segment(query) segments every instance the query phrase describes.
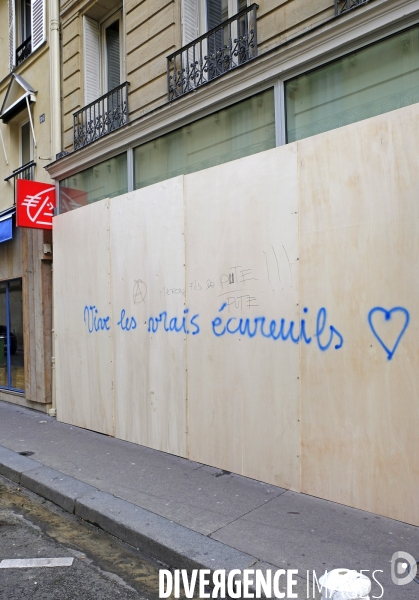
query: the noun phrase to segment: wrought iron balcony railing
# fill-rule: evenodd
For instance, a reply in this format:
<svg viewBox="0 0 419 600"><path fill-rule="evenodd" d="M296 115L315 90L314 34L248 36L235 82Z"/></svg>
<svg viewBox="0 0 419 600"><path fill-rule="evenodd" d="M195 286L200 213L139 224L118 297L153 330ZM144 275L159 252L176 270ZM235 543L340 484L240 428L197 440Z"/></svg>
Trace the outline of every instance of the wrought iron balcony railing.
<svg viewBox="0 0 419 600"><path fill-rule="evenodd" d="M74 150L79 149L112 132L128 123L128 82L124 82L106 94L79 110L73 114L73 132Z"/></svg>
<svg viewBox="0 0 419 600"><path fill-rule="evenodd" d="M168 100L171 101L190 91L195 89L247 62L257 56L257 33L256 18L257 4L253 4L232 17L167 57Z"/></svg>
<svg viewBox="0 0 419 600"><path fill-rule="evenodd" d="M335 16L337 16L359 6L366 4L370 0L335 0Z"/></svg>
<svg viewBox="0 0 419 600"><path fill-rule="evenodd" d="M30 55L32 51L31 36L29 36L16 50L16 65L20 64Z"/></svg>
<svg viewBox="0 0 419 600"><path fill-rule="evenodd" d="M34 180L34 168L36 164L33 160L24 165L14 170L13 170L12 174L7 176L3 181L7 181L13 178L18 179Z"/></svg>

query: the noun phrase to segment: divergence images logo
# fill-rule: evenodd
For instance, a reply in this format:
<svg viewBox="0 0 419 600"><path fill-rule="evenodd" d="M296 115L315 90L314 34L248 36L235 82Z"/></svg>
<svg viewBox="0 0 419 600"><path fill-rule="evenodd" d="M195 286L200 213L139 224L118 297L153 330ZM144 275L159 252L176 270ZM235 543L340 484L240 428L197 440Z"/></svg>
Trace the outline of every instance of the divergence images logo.
<svg viewBox="0 0 419 600"><path fill-rule="evenodd" d="M406 552L400 551L394 553L391 559L391 576L393 584L400 586L406 585L414 581L419 584L419 578L417 577L418 565L413 556Z"/></svg>
<svg viewBox="0 0 419 600"><path fill-rule="evenodd" d="M55 186L38 182L26 180L17 180L17 225L25 227L45 229L52 229L52 219L54 214L55 200Z"/></svg>

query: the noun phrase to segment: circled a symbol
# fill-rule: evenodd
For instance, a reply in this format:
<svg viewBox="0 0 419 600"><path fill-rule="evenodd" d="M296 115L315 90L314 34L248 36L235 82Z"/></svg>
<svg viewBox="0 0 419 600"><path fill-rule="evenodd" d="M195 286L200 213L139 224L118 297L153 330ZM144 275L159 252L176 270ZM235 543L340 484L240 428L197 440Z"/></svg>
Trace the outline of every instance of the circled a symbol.
<svg viewBox="0 0 419 600"><path fill-rule="evenodd" d="M144 303L147 295L147 286L145 282L140 279L139 280L135 280L133 290L133 300L134 304L137 304Z"/></svg>

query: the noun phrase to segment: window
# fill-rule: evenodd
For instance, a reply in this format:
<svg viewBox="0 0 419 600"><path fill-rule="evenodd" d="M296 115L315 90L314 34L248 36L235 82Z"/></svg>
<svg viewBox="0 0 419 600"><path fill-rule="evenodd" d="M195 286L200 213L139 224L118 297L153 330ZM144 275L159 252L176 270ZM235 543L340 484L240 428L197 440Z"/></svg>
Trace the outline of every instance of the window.
<svg viewBox="0 0 419 600"><path fill-rule="evenodd" d="M25 389L24 366L23 312L22 309L22 279L0 283L0 387L22 391Z"/></svg>
<svg viewBox="0 0 419 600"><path fill-rule="evenodd" d="M247 7L247 0L206 0L205 31L208 31L220 25L231 17ZM238 22L234 22L229 29L229 26L219 30L212 36L208 38L208 51L211 55L215 55L219 49L230 44L230 40L236 38L245 32L240 30L245 30L246 20L242 19ZM204 33L203 28L201 24L201 33ZM203 19L201 14L201 23Z"/></svg>
<svg viewBox="0 0 419 600"><path fill-rule="evenodd" d="M27 164L33 160L33 150L32 135L29 121L21 125L21 138L20 142L21 154L21 166Z"/></svg>
<svg viewBox="0 0 419 600"><path fill-rule="evenodd" d="M104 77L104 92L110 91L120 85L121 81L120 39L120 21L116 20L104 28L103 42L104 44L105 68Z"/></svg>
<svg viewBox="0 0 419 600"><path fill-rule="evenodd" d="M45 15L45 0L9 0L9 67L11 71L22 62L44 42L46 38Z"/></svg>
<svg viewBox="0 0 419 600"><path fill-rule="evenodd" d="M73 114L73 148L77 150L128 123L128 82L122 83L123 77L122 12L118 11L100 22L88 15L83 15L83 41L84 49L83 53L84 71L84 106ZM104 7L97 3L93 7L95 16L102 13Z"/></svg>
<svg viewBox="0 0 419 600"><path fill-rule="evenodd" d="M194 172L272 148L276 146L275 123L274 90L270 88L265 91L144 144L134 149L134 177L129 189L138 189L175 176ZM119 155L64 179L60 181L60 214L105 198L109 198L127 193L129 187L128 180L127 153Z"/></svg>
<svg viewBox="0 0 419 600"><path fill-rule="evenodd" d="M65 179L60 181L60 214L100 200L124 194L128 191L127 160L127 155L124 153L119 155L71 176Z"/></svg>
<svg viewBox="0 0 419 600"><path fill-rule="evenodd" d="M248 6L248 0L187 0L183 0L182 7L182 28L183 46L167 57L168 97L169 101L173 100L221 76L257 56L256 11L259 5L255 4Z"/></svg>
<svg viewBox="0 0 419 600"><path fill-rule="evenodd" d="M249 4L249 0L183 0L182 5L183 41L183 45L188 44L211 29L219 25L228 19L246 8Z"/></svg>
<svg viewBox="0 0 419 600"><path fill-rule="evenodd" d="M122 15L119 11L111 17L100 23L94 19L85 15L83 19L84 49L84 83L85 105L89 104L104 94L113 90L123 82L122 55L121 49L122 37Z"/></svg>
<svg viewBox="0 0 419 600"><path fill-rule="evenodd" d="M201 26L201 32L203 33L219 25L248 6L247 0L206 0L205 4L206 16L205 31L202 31L203 27L203 23ZM202 14L200 18L202 23Z"/></svg>
<svg viewBox="0 0 419 600"><path fill-rule="evenodd" d="M27 165L33 161L33 142L31 129L30 122L28 121L20 126L20 165L22 166ZM33 166L29 167L18 176L25 179L33 180Z"/></svg>
<svg viewBox="0 0 419 600"><path fill-rule="evenodd" d="M287 142L291 142L381 114L419 101L419 27L415 27L369 46L319 68L294 78L285 83L286 110L286 126Z"/></svg>
<svg viewBox="0 0 419 600"><path fill-rule="evenodd" d="M203 118L170 133L138 147L134 151L134 189L140 188L182 174L190 173L275 147L275 124L274 93L272 88L241 102Z"/></svg>
<svg viewBox="0 0 419 600"><path fill-rule="evenodd" d="M20 0L19 7L19 19L18 44L20 45L31 37L31 26L32 22L31 1L29 0Z"/></svg>

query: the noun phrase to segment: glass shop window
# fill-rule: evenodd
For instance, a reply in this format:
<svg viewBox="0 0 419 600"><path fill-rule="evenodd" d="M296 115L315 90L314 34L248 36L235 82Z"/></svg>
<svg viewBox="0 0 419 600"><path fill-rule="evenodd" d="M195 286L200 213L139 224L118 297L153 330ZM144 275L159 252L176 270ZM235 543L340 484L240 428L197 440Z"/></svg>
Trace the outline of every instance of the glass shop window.
<svg viewBox="0 0 419 600"><path fill-rule="evenodd" d="M127 158L127 154L123 153L60 181L60 214L100 200L105 198L109 198L124 194L128 191Z"/></svg>
<svg viewBox="0 0 419 600"><path fill-rule="evenodd" d="M11 389L19 391L25 391L24 360L23 312L22 307L22 280L18 279L7 282L0 282L0 388Z"/></svg>
<svg viewBox="0 0 419 600"><path fill-rule="evenodd" d="M134 188L137 189L182 174L187 174L240 158L275 147L275 122L274 93L272 88L229 107L219 111L138 147L134 151Z"/></svg>
<svg viewBox="0 0 419 600"><path fill-rule="evenodd" d="M285 82L287 142L291 142L388 112L414 103L419 102L419 28L415 27L362 49L319 68Z"/></svg>

